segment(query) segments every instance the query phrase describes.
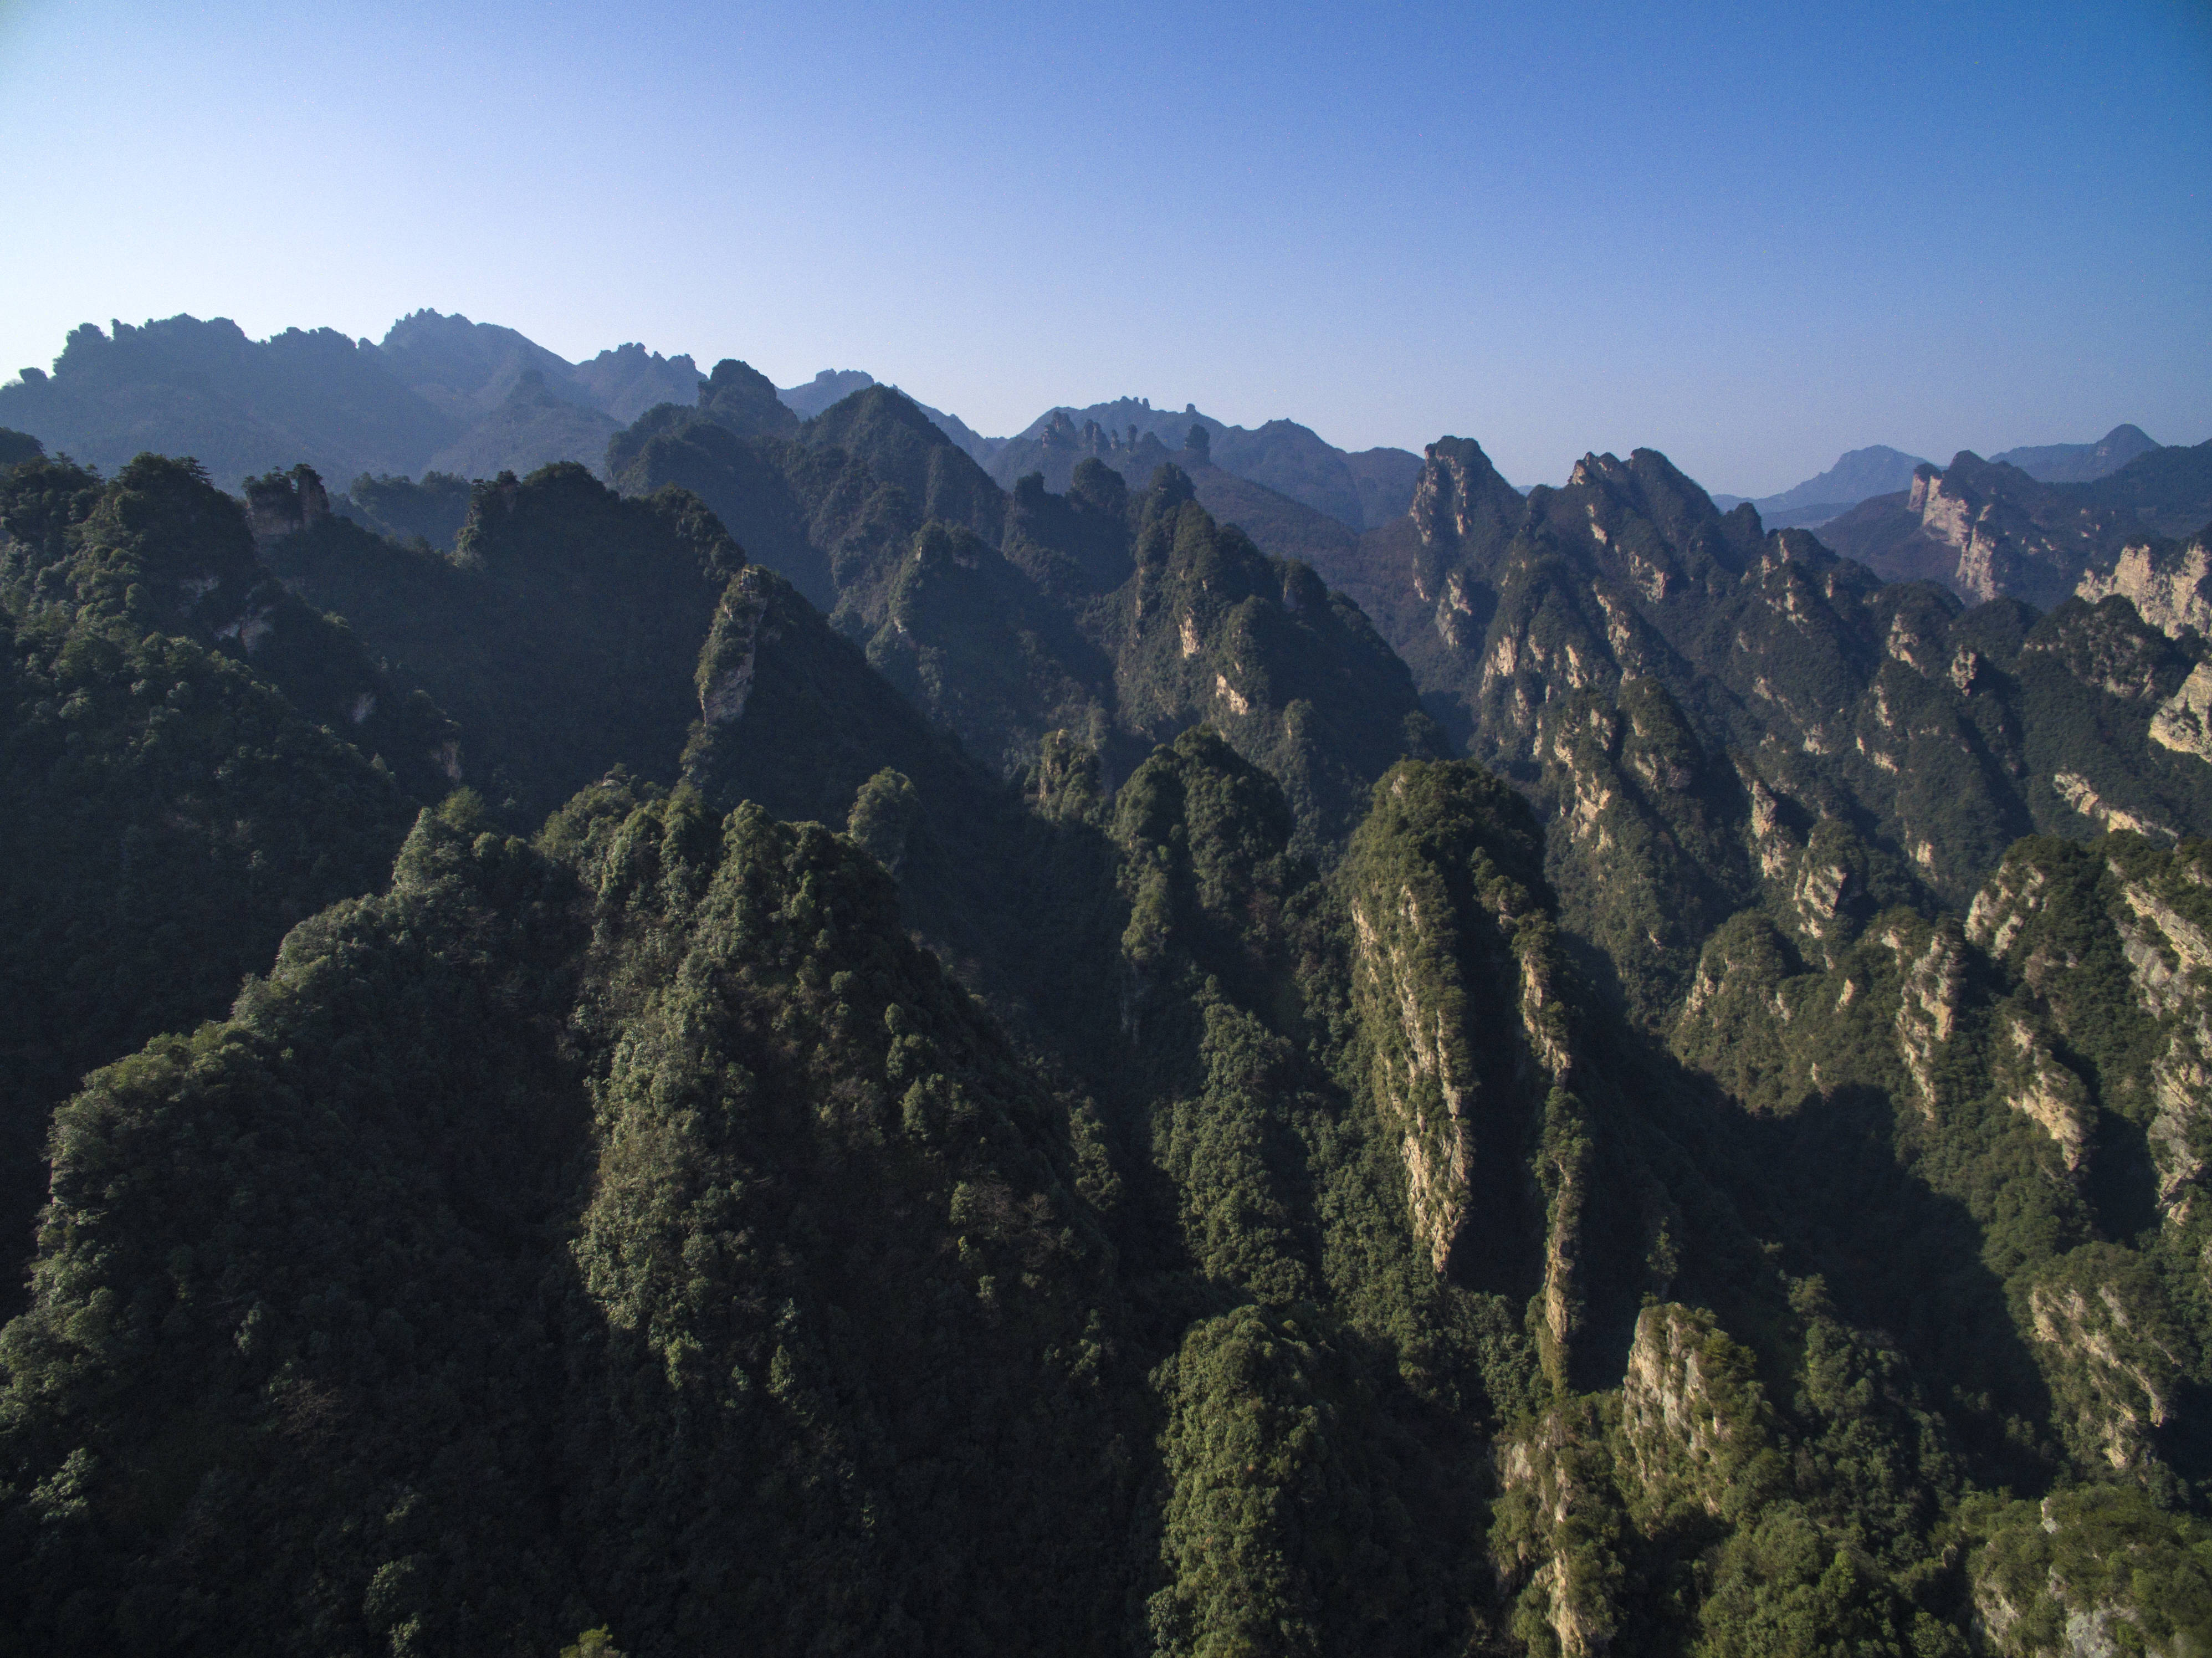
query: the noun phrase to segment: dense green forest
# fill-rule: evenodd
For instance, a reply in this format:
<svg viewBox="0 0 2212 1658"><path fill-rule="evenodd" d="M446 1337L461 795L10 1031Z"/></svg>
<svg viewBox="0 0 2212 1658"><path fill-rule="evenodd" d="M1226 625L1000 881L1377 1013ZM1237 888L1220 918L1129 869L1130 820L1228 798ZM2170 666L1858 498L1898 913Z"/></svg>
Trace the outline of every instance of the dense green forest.
<svg viewBox="0 0 2212 1658"><path fill-rule="evenodd" d="M222 493L194 461L144 455L106 476L27 442L0 458L0 788L6 791L0 1212L13 1261L0 1344L0 1653L1559 1655L2197 1653L2212 1630L2212 761L2188 737L2208 647L2179 602L1962 603L1713 504L1656 453L1589 458L1564 490L1512 491L1469 442L1433 445L1406 516L1310 565L1266 555L1170 461L1137 487L1099 457L1004 488L898 392L872 385L802 421L742 363L614 436L603 477L572 463L481 481L365 474L337 501L304 465Z"/></svg>

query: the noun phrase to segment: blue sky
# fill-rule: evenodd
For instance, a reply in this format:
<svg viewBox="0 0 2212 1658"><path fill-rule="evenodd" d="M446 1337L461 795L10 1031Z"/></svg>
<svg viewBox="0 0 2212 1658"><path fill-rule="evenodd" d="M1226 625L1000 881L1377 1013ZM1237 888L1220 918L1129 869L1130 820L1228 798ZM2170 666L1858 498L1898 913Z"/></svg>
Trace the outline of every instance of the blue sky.
<svg viewBox="0 0 2212 1658"><path fill-rule="evenodd" d="M510 325L572 358L632 338L662 351L743 357L786 385L823 367L862 367L993 433L1017 430L1048 405L1136 394L1248 424L1288 415L1346 447L1474 436L1516 482L1558 481L1583 451L1657 446L1717 491L1778 490L1869 442L1930 455L2089 438L2130 419L2166 443L2212 437L2212 13L2205 0L2065 5L1182 5L284 6L0 0L0 140L8 161L0 267L0 365L47 364L78 321L228 315L257 337L296 324L374 336L422 305Z"/></svg>

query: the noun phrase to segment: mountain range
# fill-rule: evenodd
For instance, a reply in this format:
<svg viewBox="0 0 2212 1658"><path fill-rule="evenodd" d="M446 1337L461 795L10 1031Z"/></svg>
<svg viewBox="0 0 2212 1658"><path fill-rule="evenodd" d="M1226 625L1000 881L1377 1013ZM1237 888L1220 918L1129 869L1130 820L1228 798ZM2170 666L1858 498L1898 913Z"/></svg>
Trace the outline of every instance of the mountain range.
<svg viewBox="0 0 2212 1658"><path fill-rule="evenodd" d="M0 389L0 423L37 434L51 448L112 471L148 448L193 455L225 483L303 461L339 482L363 474L415 476L427 470L473 475L571 458L595 463L612 433L654 403L691 397L699 376L687 356L669 360L630 344L573 365L508 329L423 310L397 321L380 344L324 330L290 330L257 343L230 322L180 316L136 327L116 321L106 334L90 323L72 331L51 374L30 367Z"/></svg>
<svg viewBox="0 0 2212 1658"><path fill-rule="evenodd" d="M192 454L225 483L304 461L333 481L437 475L461 482L568 459L600 469L608 442L627 424L659 404L690 405L703 377L689 355L665 358L632 343L573 364L510 329L425 309L398 320L380 343L295 329L255 343L228 321L190 319L74 330L51 374L30 367L0 389L0 426L36 434L49 448L111 471L143 450ZM1127 397L1083 408L1054 407L1012 438L983 437L957 416L918 402L915 406L1006 489L1032 471L1061 490L1079 459L1098 458L1136 485L1170 456L1191 474L1208 509L1237 520L1276 553L1305 557L1345 544L1334 525L1358 535L1404 515L1422 459L1400 448L1340 451L1298 422L1279 418L1254 429L1228 426L1188 404L1179 413ZM1820 476L1752 503L1771 528L1820 527L1869 499L1910 493L1921 459L1880 446L1848 452ZM2097 482L2160 448L2136 427L2122 424L2097 442L2014 449L1993 457L2040 483ZM803 419L877 382L865 370L827 370L777 396ZM347 485L338 510L354 513L360 492ZM1189 449L1193 432L1206 434L1203 452ZM1714 495L1723 511L1744 498Z"/></svg>
<svg viewBox="0 0 2212 1658"><path fill-rule="evenodd" d="M2048 606L2112 571L2128 548L2187 536L2212 519L2212 442L2195 446L2153 448L2092 483L2043 483L2019 467L1961 452L1945 469L1920 465L1907 491L1870 498L1821 526L1827 544L1891 579L1937 580L1972 600L2011 594Z"/></svg>
<svg viewBox="0 0 2212 1658"><path fill-rule="evenodd" d="M267 392L163 404L233 434L361 433L418 404L467 434L555 428L564 408L614 424L598 455L471 478L387 471L337 495L303 454L221 489L214 463L147 452L94 467L0 433L0 1236L21 1268L0 1334L0 1652L1055 1652L1093 1654L2191 1654L2212 1643L2212 606L2200 449L2154 449L2085 484L1963 455L1855 508L1903 580L1819 535L1717 502L1656 451L1585 455L1562 487L1513 488L1472 440L1440 437L1413 465L1181 416L1057 411L986 458L894 387L841 380L785 390L734 359L664 397L641 352L627 420L517 346L437 319L402 385L383 347L304 336L219 360ZM68 392L123 432L124 369ZM198 325L120 349L159 355L217 338Z"/></svg>
<svg viewBox="0 0 2212 1658"><path fill-rule="evenodd" d="M1764 522L1775 528L1820 526L1869 498L1910 491L1916 470L1930 463L1882 445L1845 452L1831 469L1778 495L1753 500ZM2094 444L2060 444L2008 450L1992 457L1992 464L2008 465L2041 483L2087 483L2104 477L2160 446L2136 426L2123 423ZM1713 501L1725 511L1745 498L1716 494Z"/></svg>

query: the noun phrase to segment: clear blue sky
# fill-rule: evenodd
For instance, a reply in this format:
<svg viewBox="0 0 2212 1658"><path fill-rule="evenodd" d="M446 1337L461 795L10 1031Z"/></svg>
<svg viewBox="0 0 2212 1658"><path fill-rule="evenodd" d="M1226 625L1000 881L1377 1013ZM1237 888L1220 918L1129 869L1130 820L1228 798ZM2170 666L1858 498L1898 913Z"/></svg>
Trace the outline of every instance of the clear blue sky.
<svg viewBox="0 0 2212 1658"><path fill-rule="evenodd" d="M1249 424L1286 414L1348 447L1475 436L1516 482L1557 481L1583 451L1656 446L1714 489L1764 494L1875 441L1930 455L2087 438L2130 419L2166 443L2212 437L2212 6L2201 0L2080 4L1331 6L1126 3L721 6L155 4L0 0L1 365L46 364L78 321L228 315L257 337L296 324L374 336L422 305L511 325L571 358L621 342L749 361L785 385L826 366L865 367L992 433L1016 430L1048 405L1137 394Z"/></svg>

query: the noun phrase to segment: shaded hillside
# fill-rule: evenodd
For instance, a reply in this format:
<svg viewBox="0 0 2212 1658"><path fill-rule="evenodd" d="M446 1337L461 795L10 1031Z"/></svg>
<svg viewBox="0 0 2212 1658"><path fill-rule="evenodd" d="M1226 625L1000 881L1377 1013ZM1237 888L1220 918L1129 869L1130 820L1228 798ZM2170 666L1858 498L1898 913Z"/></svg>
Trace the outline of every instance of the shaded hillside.
<svg viewBox="0 0 2212 1658"><path fill-rule="evenodd" d="M2130 513L2151 533L2172 537L2191 535L2212 522L2212 440L2190 447L2166 446L2143 455L2093 483L2080 487L2081 495L2099 507Z"/></svg>
<svg viewBox="0 0 2212 1658"><path fill-rule="evenodd" d="M221 1016L246 973L264 971L286 930L332 902L379 886L417 799L445 782L435 768L451 735L443 715L382 673L344 628L284 592L257 558L246 513L189 465L147 457L106 483L65 463L31 460L0 477L0 805L9 826L9 852L0 870L0 1236L9 1260L0 1297L13 1307L33 1212L43 1195L46 1115L90 1067L124 1056L155 1034Z"/></svg>
<svg viewBox="0 0 2212 1658"><path fill-rule="evenodd" d="M877 383L872 376L857 369L836 370L824 369L817 372L811 381L778 391L779 398L801 419L810 419L836 403Z"/></svg>
<svg viewBox="0 0 2212 1658"><path fill-rule="evenodd" d="M1217 519L1235 524L1271 556L1319 564L1340 556L1356 542L1357 532L1345 521L1218 464L1210 448L1192 448L1188 442L1190 431L1206 432L1201 425L1176 434L1172 446L1140 430L1133 439L1116 435L1091 420L1078 428L1071 416L1057 412L1035 440L1036 471L1052 492L1066 494L1077 470L1086 460L1095 460L1119 473L1132 489L1143 488L1161 465L1174 465L1191 477L1200 501ZM1368 451L1368 492L1380 501L1399 495L1395 451Z"/></svg>
<svg viewBox="0 0 2212 1658"><path fill-rule="evenodd" d="M440 551L452 552L466 518L472 492L469 479L464 476L430 471L418 482L402 476L362 474L344 494L331 502L332 512L355 520L380 535L398 542L422 541Z"/></svg>
<svg viewBox="0 0 2212 1658"><path fill-rule="evenodd" d="M570 363L510 328L425 309L400 319L387 331L378 349L393 376L464 424L472 424L501 408L532 374L557 398L608 416L618 426L663 400L690 398L701 377L689 355L665 358L632 343L580 364ZM521 471L550 460L579 457L548 454L525 459Z"/></svg>
<svg viewBox="0 0 2212 1658"><path fill-rule="evenodd" d="M1041 478L1007 495L909 400L874 386L836 404L790 436L777 436L758 415L757 392L742 404L653 410L609 451L620 488L633 494L678 483L708 503L756 556L784 572L888 677L990 768L1013 772L1033 762L1054 729L1071 730L1103 751L1111 774L1123 774L1152 742L1201 720L1215 721L1240 751L1285 777L1314 851L1343 832L1354 794L1399 755L1430 742L1401 670L1359 616L1293 567L1273 562L1196 504L1190 478L1170 465L1137 492L1095 459L1073 466L1061 492ZM715 371L736 386L742 364Z"/></svg>
<svg viewBox="0 0 2212 1658"><path fill-rule="evenodd" d="M811 419L834 404L878 383L862 370L818 370L811 382L777 391L778 398L802 419ZM915 406L972 459L985 465L1004 440L983 438L958 417L915 400Z"/></svg>
<svg viewBox="0 0 2212 1658"><path fill-rule="evenodd" d="M535 367L525 371L503 398L473 424L461 438L431 458L429 471L468 478L493 477L502 472L530 472L544 465L565 462L595 466L603 459L607 440L621 426L613 417L559 395Z"/></svg>
<svg viewBox="0 0 2212 1658"><path fill-rule="evenodd" d="M394 545L345 520L328 517L268 544L265 556L287 585L314 604L343 613L367 647L434 696L459 726L450 775L470 782L519 823L533 823L579 788L621 764L646 777L672 781L697 700L694 672L723 587L744 556L696 500L673 489L634 501L610 493L579 465L565 465L477 485L454 553Z"/></svg>
<svg viewBox="0 0 2212 1658"><path fill-rule="evenodd" d="M632 341L574 364L571 371L574 380L589 390L593 405L619 422L628 422L658 404L690 395L702 376L689 353L666 357Z"/></svg>
<svg viewBox="0 0 2212 1658"><path fill-rule="evenodd" d="M1218 520L1236 525L1272 557L1297 560L1319 568L1340 558L1357 544L1358 534L1340 521L1185 451L1172 459L1190 476L1198 500Z"/></svg>
<svg viewBox="0 0 2212 1658"><path fill-rule="evenodd" d="M394 377L465 426L500 406L525 379L532 375L560 389L573 402L583 403L580 389L572 383L570 364L512 329L424 309L399 319L388 329L377 350Z"/></svg>
<svg viewBox="0 0 2212 1658"><path fill-rule="evenodd" d="M1420 473L1421 457L1402 449L1380 446L1347 454L1346 459L1361 502L1363 527L1379 527L1407 511Z"/></svg>

